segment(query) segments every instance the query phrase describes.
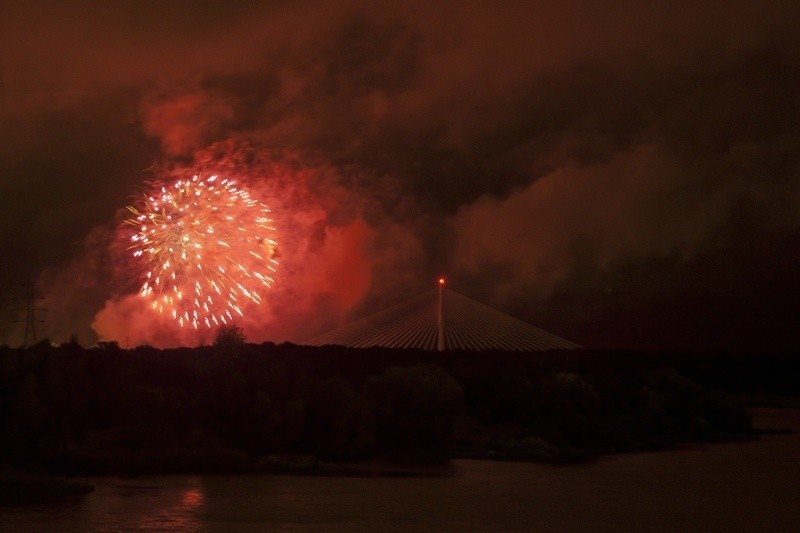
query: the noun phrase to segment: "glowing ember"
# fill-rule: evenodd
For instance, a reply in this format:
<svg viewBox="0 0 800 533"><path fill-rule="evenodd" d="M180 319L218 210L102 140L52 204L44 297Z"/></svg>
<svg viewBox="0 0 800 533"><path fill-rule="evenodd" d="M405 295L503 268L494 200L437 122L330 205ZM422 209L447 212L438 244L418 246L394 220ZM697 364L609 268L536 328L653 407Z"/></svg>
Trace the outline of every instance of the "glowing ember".
<svg viewBox="0 0 800 533"><path fill-rule="evenodd" d="M209 328L230 323L237 315L242 317L247 306L261 303L263 291L271 286L278 262L273 258L277 244L272 238L275 232L268 207L250 196L247 191L237 187L233 181L215 176L204 178L195 176L160 188L146 197L142 211L129 206L129 210L134 216L125 222L137 229L131 237L133 255L142 262L144 281L139 292L141 296L149 301L151 309L172 316L180 326L204 326Z"/></svg>

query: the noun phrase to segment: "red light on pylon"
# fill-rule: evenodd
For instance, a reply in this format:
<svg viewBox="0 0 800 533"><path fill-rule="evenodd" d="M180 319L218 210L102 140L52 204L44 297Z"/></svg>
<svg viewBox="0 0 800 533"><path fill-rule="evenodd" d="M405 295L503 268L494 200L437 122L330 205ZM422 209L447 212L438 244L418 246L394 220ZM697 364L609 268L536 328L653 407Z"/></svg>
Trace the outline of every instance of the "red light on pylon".
<svg viewBox="0 0 800 533"><path fill-rule="evenodd" d="M445 283L445 279L443 278L439 278L438 282L440 285L444 285Z"/></svg>

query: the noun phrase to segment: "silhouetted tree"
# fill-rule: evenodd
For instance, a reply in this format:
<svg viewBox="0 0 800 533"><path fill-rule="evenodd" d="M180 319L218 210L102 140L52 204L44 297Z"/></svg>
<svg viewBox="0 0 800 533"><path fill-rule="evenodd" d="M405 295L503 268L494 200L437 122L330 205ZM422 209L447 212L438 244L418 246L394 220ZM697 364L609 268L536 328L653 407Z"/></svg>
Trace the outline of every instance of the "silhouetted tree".
<svg viewBox="0 0 800 533"><path fill-rule="evenodd" d="M246 338L242 329L238 326L234 324L220 326L218 329L215 336L214 344L218 346L240 345L246 343Z"/></svg>
<svg viewBox="0 0 800 533"><path fill-rule="evenodd" d="M67 342L62 344L61 346L67 348L73 349L77 349L81 347L81 346L79 342L78 336L76 333L72 333L72 334Z"/></svg>
<svg viewBox="0 0 800 533"><path fill-rule="evenodd" d="M463 391L461 385L441 368L421 364L411 367L392 367L386 370L382 376L374 376L365 382L365 395L373 406L375 414L378 445L385 450L424 451L435 459L443 458L452 441L455 418L463 410Z"/></svg>
<svg viewBox="0 0 800 533"><path fill-rule="evenodd" d="M46 411L40 400L38 392L38 385L36 377L33 373L28 373L19 386L11 407L9 421L9 428L6 438L11 438L11 448L14 460L21 463L29 462L39 458L40 448L40 441L46 416Z"/></svg>
<svg viewBox="0 0 800 533"><path fill-rule="evenodd" d="M115 341L99 341L96 345L97 348L104 350L115 351L120 350L119 342Z"/></svg>
<svg viewBox="0 0 800 533"><path fill-rule="evenodd" d="M296 397L288 403L289 415L298 416L300 425L296 443L303 450L325 459L355 459L367 457L375 443L374 422L372 411L366 400L355 392L349 382L335 376L324 381L313 379L301 383Z"/></svg>

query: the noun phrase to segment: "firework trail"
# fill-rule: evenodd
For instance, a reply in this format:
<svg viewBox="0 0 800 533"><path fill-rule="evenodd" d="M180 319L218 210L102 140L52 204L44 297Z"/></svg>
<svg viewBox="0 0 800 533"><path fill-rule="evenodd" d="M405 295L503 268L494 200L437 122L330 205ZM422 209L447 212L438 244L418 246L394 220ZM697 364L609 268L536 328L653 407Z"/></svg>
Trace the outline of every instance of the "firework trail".
<svg viewBox="0 0 800 533"><path fill-rule="evenodd" d="M127 208L134 215L125 222L135 228L130 247L136 260L141 262L144 280L139 292L154 311L171 316L182 327L186 326L211 328L230 323L237 316L243 316L246 308L262 301L262 293L274 283L273 277L278 263L274 258L277 244L272 238L275 232L268 207L250 196L247 191L236 186L234 181L213 175L205 178L196 175L189 179L177 180L174 184L156 187L156 191L146 196L141 211L132 205Z"/></svg>

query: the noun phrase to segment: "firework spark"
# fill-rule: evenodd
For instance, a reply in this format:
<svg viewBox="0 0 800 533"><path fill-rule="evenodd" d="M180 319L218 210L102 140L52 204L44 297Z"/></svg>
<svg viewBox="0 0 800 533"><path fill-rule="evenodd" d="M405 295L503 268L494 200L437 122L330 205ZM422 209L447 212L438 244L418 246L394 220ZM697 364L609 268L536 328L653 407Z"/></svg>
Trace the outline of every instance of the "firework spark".
<svg viewBox="0 0 800 533"><path fill-rule="evenodd" d="M237 315L242 317L247 306L262 303L262 293L274 283L273 277L278 263L274 258L277 243L271 238L275 232L268 207L250 196L249 192L236 186L234 181L216 176L204 178L196 175L158 188L145 198L143 210L128 206L133 216L125 222L134 227L130 248L135 258L142 263L145 278L138 294L148 300L151 309L171 316L182 327L186 326L211 328L230 323Z"/></svg>

